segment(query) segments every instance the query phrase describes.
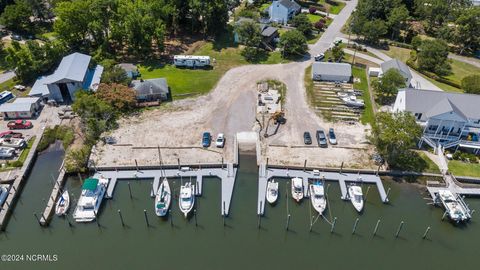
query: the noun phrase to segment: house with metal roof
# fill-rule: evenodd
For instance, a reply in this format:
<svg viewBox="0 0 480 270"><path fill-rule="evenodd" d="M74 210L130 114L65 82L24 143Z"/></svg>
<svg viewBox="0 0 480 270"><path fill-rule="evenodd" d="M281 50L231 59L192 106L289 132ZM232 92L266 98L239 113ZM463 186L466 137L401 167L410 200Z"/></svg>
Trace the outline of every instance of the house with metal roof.
<svg viewBox="0 0 480 270"><path fill-rule="evenodd" d="M395 69L405 78L405 82L408 88L410 86L410 82L412 78L412 75L409 68L406 64L401 61L397 59L391 59L391 60L383 62L381 65L382 74L386 73L389 69Z"/></svg>
<svg viewBox="0 0 480 270"><path fill-rule="evenodd" d="M423 134L418 146L426 143L435 149L441 148L457 148L461 147L471 149L476 153L480 153L480 95L456 93L432 90L426 90L407 88L399 90L393 109L394 112L410 112L415 116L416 120L423 128Z"/></svg>
<svg viewBox="0 0 480 270"><path fill-rule="evenodd" d="M269 17L270 22L274 22L284 24L288 24L286 23L301 11L301 6L293 0L274 0L268 9Z"/></svg>
<svg viewBox="0 0 480 270"><path fill-rule="evenodd" d="M35 83L30 91L29 96L47 97L61 103L71 103L75 98L75 92L81 89L95 91L98 87L103 71L103 67L99 65L90 68L91 56L79 53L74 53L64 57L53 74L39 78Z"/></svg>
<svg viewBox="0 0 480 270"><path fill-rule="evenodd" d="M141 102L160 101L165 101L169 99L170 91L167 82L165 78L155 78L157 79L137 80L132 81L132 88L136 91L136 95L137 101Z"/></svg>
<svg viewBox="0 0 480 270"><path fill-rule="evenodd" d="M345 82L349 82L352 77L352 69L350 64L346 63L324 62L314 62L312 66L312 79L318 81L322 81Z"/></svg>
<svg viewBox="0 0 480 270"><path fill-rule="evenodd" d="M0 105L0 112L5 119L26 119L33 118L37 115L41 108L40 99L39 97L18 97L13 102Z"/></svg>

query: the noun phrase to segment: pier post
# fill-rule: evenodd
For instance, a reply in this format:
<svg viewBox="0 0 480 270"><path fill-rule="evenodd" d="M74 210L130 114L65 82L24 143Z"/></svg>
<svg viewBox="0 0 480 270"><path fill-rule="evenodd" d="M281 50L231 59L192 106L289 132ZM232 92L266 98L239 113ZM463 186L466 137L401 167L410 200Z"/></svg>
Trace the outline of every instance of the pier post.
<svg viewBox="0 0 480 270"><path fill-rule="evenodd" d="M291 216L290 214L287 215L286 228L285 228L287 232L289 229L289 225Z"/></svg>
<svg viewBox="0 0 480 270"><path fill-rule="evenodd" d="M33 213L35 214L33 214L37 221L40 226L41 226L41 223L39 218L38 217L36 212Z"/></svg>
<svg viewBox="0 0 480 270"><path fill-rule="evenodd" d="M340 174L342 174L344 162L342 161L340 169Z"/></svg>
<svg viewBox="0 0 480 270"><path fill-rule="evenodd" d="M135 158L135 163L137 173L139 171L138 164L137 160Z"/></svg>
<svg viewBox="0 0 480 270"><path fill-rule="evenodd" d="M118 209L118 212L122 226L123 228L125 225L122 214L120 209Z"/></svg>
<svg viewBox="0 0 480 270"><path fill-rule="evenodd" d="M65 218L68 223L69 227L72 227L72 223L70 221L67 214L66 216L65 214Z"/></svg>
<svg viewBox="0 0 480 270"><path fill-rule="evenodd" d="M12 185L12 188L16 193L17 191L14 185Z"/></svg>
<svg viewBox="0 0 480 270"><path fill-rule="evenodd" d="M171 227L173 228L174 224L173 226L173 216L171 212L171 209L169 209L169 214Z"/></svg>
<svg viewBox="0 0 480 270"><path fill-rule="evenodd" d="M353 227L352 234L355 234L356 230L359 220L359 218L356 218L355 222Z"/></svg>
<svg viewBox="0 0 480 270"><path fill-rule="evenodd" d="M225 212L226 208L225 205L225 201L223 201L223 206L222 215L225 216L226 214L226 210Z"/></svg>
<svg viewBox="0 0 480 270"><path fill-rule="evenodd" d="M375 236L378 230L381 220L379 219L376 224L373 234L373 236Z"/></svg>
<svg viewBox="0 0 480 270"><path fill-rule="evenodd" d="M149 223L146 209L143 210L146 223L147 227L151 226L149 224Z"/></svg>
<svg viewBox="0 0 480 270"><path fill-rule="evenodd" d="M307 159L306 160L305 158L303 171L305 172L306 171Z"/></svg>
<svg viewBox="0 0 480 270"><path fill-rule="evenodd" d="M98 212L94 211L94 215L97 226L98 227L100 227L99 219L98 218L97 213Z"/></svg>
<svg viewBox="0 0 480 270"><path fill-rule="evenodd" d="M335 226L337 218L338 217L334 217L334 219L332 223L330 232L333 233L334 231Z"/></svg>
<svg viewBox="0 0 480 270"><path fill-rule="evenodd" d="M327 186L325 194L328 196L328 192L330 187L330 184L327 184Z"/></svg>
<svg viewBox="0 0 480 270"><path fill-rule="evenodd" d="M447 214L447 209L442 216L441 220L443 221L445 217Z"/></svg>
<svg viewBox="0 0 480 270"><path fill-rule="evenodd" d="M223 171L224 167L224 159L222 155L221 160L221 168Z"/></svg>
<svg viewBox="0 0 480 270"><path fill-rule="evenodd" d="M161 153L159 145L157 145L157 148L159 156L159 165L161 168L162 165L162 161L161 163L162 158L161 157Z"/></svg>
<svg viewBox="0 0 480 270"><path fill-rule="evenodd" d="M196 228L198 226L197 219L197 211L198 210L194 209L194 214L195 224Z"/></svg>
<svg viewBox="0 0 480 270"><path fill-rule="evenodd" d="M431 226L428 226L423 236L422 235L422 239L424 239L428 236L427 235L431 228L429 227Z"/></svg>
<svg viewBox="0 0 480 270"><path fill-rule="evenodd" d="M384 203L387 203L388 201L388 197L391 190L391 188L389 187L386 194L386 199L385 197Z"/></svg>
<svg viewBox="0 0 480 270"><path fill-rule="evenodd" d="M401 221L395 235L396 239L398 237L401 230L404 224L404 221Z"/></svg>
<svg viewBox="0 0 480 270"><path fill-rule="evenodd" d="M178 170L180 170L180 158L177 158Z"/></svg>
<svg viewBox="0 0 480 270"><path fill-rule="evenodd" d="M261 227L261 216L262 215L258 214L258 219L257 226L259 230Z"/></svg>
<svg viewBox="0 0 480 270"><path fill-rule="evenodd" d="M367 200L367 196L368 198L369 191L371 187L372 186L368 186L367 188L367 192L366 192L364 201L366 202Z"/></svg>
<svg viewBox="0 0 480 270"><path fill-rule="evenodd" d="M475 211L475 209L471 210L470 216L471 215L472 216Z"/></svg>
<svg viewBox="0 0 480 270"><path fill-rule="evenodd" d="M132 199L132 193L130 183L131 182L127 182L127 184L128 186L130 199Z"/></svg>
<svg viewBox="0 0 480 270"><path fill-rule="evenodd" d="M381 165L379 165L376 172L376 176L380 175L379 174L379 171L381 167Z"/></svg>

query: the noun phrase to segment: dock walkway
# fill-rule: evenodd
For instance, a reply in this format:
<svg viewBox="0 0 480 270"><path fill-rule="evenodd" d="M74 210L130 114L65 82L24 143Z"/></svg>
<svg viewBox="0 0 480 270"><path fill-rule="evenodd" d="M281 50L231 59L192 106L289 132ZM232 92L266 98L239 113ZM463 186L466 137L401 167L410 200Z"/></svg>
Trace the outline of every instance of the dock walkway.
<svg viewBox="0 0 480 270"><path fill-rule="evenodd" d="M444 176L444 180L446 184L447 185L443 187L441 186L427 186L427 190L434 201L436 198L436 194L441 190L449 189L453 194L454 194L470 196L480 196L480 187L476 187L462 186L462 184L457 181L453 175L449 174L445 174Z"/></svg>
<svg viewBox="0 0 480 270"><path fill-rule="evenodd" d="M63 191L64 182L66 178L65 177L66 170L64 168L63 164L62 164L59 175L55 182L52 192L48 200L47 205L41 217L40 218L40 223L42 226L46 226L49 224L50 220L55 208L57 199L58 197Z"/></svg>
<svg viewBox="0 0 480 270"><path fill-rule="evenodd" d="M306 170L267 168L265 164L260 164L258 188L259 186L258 196L257 215L264 215L265 204L265 200L267 181L272 178L283 178L288 179L296 177L302 178L304 181L304 186L307 184L309 179L331 181L335 181L339 182L341 193L341 199L345 200L349 200L347 189L347 182L353 182L361 184L375 184L379 192L380 198L382 202L387 203L388 199L387 193L384 188L382 181L379 176L375 175L332 172L317 172ZM304 191L307 196L307 189L305 187Z"/></svg>
<svg viewBox="0 0 480 270"><path fill-rule="evenodd" d="M112 198L116 183L122 180L136 179L141 180L153 180L152 189L149 195L153 197L156 193L160 184L161 178L165 177L168 178L192 178L192 181L195 181L196 189L196 195L200 196L202 193L203 177L217 177L221 179L221 187L222 193L221 197L220 212L223 215L228 215L236 177L237 169L230 163L224 168L211 168L195 168L183 167L179 169L164 169L138 170L111 170L97 171L94 177L98 177L101 175L110 179L110 182L107 191L106 198Z"/></svg>

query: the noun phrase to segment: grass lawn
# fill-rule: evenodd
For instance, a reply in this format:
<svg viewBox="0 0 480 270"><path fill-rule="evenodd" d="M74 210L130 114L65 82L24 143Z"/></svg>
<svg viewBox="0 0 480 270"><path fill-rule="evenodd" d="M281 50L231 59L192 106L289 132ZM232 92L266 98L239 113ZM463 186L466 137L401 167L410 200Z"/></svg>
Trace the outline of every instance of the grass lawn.
<svg viewBox="0 0 480 270"><path fill-rule="evenodd" d="M268 9L271 4L272 3L265 3L261 5L259 9L261 13L262 12L266 10L267 9Z"/></svg>
<svg viewBox="0 0 480 270"><path fill-rule="evenodd" d="M365 104L365 108L362 113L360 119L360 120L362 124L366 124L368 123L372 125L374 121L374 114L369 91L367 78L366 69L355 66L352 66L352 73L355 78L359 78L361 82L357 83L354 83L354 88L357 89L362 90L363 94L362 95L362 99L364 100Z"/></svg>
<svg viewBox="0 0 480 270"><path fill-rule="evenodd" d="M410 49L402 48L401 47L389 46L389 50L380 50L380 51L393 58L399 59L400 60L405 63L406 63L410 56Z"/></svg>
<svg viewBox="0 0 480 270"><path fill-rule="evenodd" d="M168 84L171 89L173 98L180 98L208 93L216 84L226 71L236 66L249 64L241 54L241 50L237 47L215 48L213 42L207 42L194 52L195 55L206 55L210 56L212 61L216 59L212 69L199 69L177 68L170 64L164 64L157 62L146 63L138 65L138 67L143 79L159 78L162 77L167 79ZM280 52L271 52L257 62L259 64L266 64L285 63L289 61L281 58Z"/></svg>
<svg viewBox="0 0 480 270"><path fill-rule="evenodd" d="M308 13L309 14L306 14L311 23L313 24L317 22L322 18L324 17L321 16L316 14L312 14Z"/></svg>
<svg viewBox="0 0 480 270"><path fill-rule="evenodd" d="M307 99L310 106L313 106L314 96L315 95L314 90L314 85L313 81L311 77L312 71L312 64L305 69L304 82L306 90L307 95Z"/></svg>
<svg viewBox="0 0 480 270"><path fill-rule="evenodd" d="M330 6L329 11L330 13L335 14L339 14L342 9L343 9L346 4L343 2L334 2L337 4L333 5L328 5ZM324 1L325 0L322 0L318 2Z"/></svg>
<svg viewBox="0 0 480 270"><path fill-rule="evenodd" d="M11 79L6 81L2 83L0 83L0 92L3 91L7 90L13 93L16 97L20 97L27 96L27 95L29 92L29 88L23 91L20 91L13 88L17 83L14 78Z"/></svg>
<svg viewBox="0 0 480 270"><path fill-rule="evenodd" d="M452 70L452 74L445 77L446 78L456 83L461 84L461 81L464 77L475 74L480 74L480 68L477 67L470 64L459 61L458 60L450 59L451 63Z"/></svg>
<svg viewBox="0 0 480 270"><path fill-rule="evenodd" d="M452 86L435 80L424 75L420 73L419 73L420 75L441 89L448 92L452 92L463 93L463 90Z"/></svg>
<svg viewBox="0 0 480 270"><path fill-rule="evenodd" d="M18 161L25 162L26 159L35 140L35 136L33 136L27 143L27 147L23 150L18 159Z"/></svg>
<svg viewBox="0 0 480 270"><path fill-rule="evenodd" d="M417 152L421 158L425 161L427 166L426 167L423 171L423 172L430 173L440 173L440 171L437 165L425 154L421 152Z"/></svg>
<svg viewBox="0 0 480 270"><path fill-rule="evenodd" d="M477 164L471 163L467 163L460 161L454 160L452 160L448 162L449 171L456 176L465 176L476 177L480 177L480 164L476 163Z"/></svg>

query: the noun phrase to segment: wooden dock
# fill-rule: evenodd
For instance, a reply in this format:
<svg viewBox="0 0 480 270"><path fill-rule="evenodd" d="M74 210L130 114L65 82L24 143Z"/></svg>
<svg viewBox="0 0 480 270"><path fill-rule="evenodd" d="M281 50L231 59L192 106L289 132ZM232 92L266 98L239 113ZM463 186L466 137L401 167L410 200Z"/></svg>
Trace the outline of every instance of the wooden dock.
<svg viewBox="0 0 480 270"><path fill-rule="evenodd" d="M40 218L40 221L39 221L42 226L48 226L48 225L55 210L56 200L57 202L58 197L62 194L64 185L66 171L62 163L62 165L60 169L59 174L55 182L53 187L52 192L47 203L47 205L43 213ZM71 208L72 206L72 201L70 206Z"/></svg>
<svg viewBox="0 0 480 270"><path fill-rule="evenodd" d="M375 175L333 172L321 172L308 170L271 168L267 168L265 164L260 164L259 171L258 194L257 215L264 215L266 190L267 182L271 177L289 179L296 177L302 178L304 181L304 193L309 180L309 179L331 181L337 181L340 187L342 200L349 200L347 189L348 182L358 183L359 184L375 184L379 192L380 198L383 203L387 203L388 201L387 193L384 188L382 181L379 176Z"/></svg>
<svg viewBox="0 0 480 270"><path fill-rule="evenodd" d="M15 173L14 179L12 184L8 195L0 211L0 230L5 230L6 226L8 222L8 218L9 214L13 209L16 199L19 194L23 182L27 177L33 165L37 152L36 150L41 139L43 135L43 129L41 134L35 137L35 140L26 158L22 167L19 171Z"/></svg>

